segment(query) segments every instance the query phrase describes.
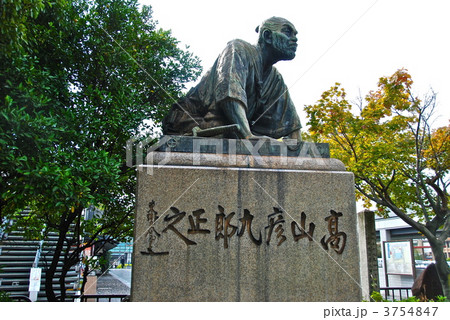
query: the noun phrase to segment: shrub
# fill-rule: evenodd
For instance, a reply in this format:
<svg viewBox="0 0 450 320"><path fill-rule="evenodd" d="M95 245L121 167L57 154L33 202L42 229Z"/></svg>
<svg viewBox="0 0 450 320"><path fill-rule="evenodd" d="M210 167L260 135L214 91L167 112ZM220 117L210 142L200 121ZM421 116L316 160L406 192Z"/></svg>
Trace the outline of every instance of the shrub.
<svg viewBox="0 0 450 320"><path fill-rule="evenodd" d="M10 302L13 300L8 296L10 295L6 292L0 291L0 302Z"/></svg>
<svg viewBox="0 0 450 320"><path fill-rule="evenodd" d="M400 300L396 300L392 301L384 299L380 292L375 291L369 296L371 297L371 301L378 302L448 302L449 300L444 296L438 296L437 295L436 300L432 300L422 299L415 296Z"/></svg>

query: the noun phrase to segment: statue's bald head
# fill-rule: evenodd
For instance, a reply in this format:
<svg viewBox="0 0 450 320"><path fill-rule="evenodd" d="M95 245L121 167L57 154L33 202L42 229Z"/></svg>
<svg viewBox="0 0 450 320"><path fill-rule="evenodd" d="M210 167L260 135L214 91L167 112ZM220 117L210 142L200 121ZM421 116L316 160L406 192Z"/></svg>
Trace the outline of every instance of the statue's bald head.
<svg viewBox="0 0 450 320"><path fill-rule="evenodd" d="M282 60L291 60L295 57L297 46L297 31L292 23L283 18L277 17L273 17L264 21L255 31L259 33L258 46L262 49L265 59L272 64Z"/></svg>
<svg viewBox="0 0 450 320"><path fill-rule="evenodd" d="M258 43L262 44L264 40L263 35L265 30L275 31L279 31L283 25L290 25L295 31L295 28L293 24L286 19L285 18L277 17L272 17L268 19L267 19L262 22L260 26L257 27L255 31L259 34Z"/></svg>

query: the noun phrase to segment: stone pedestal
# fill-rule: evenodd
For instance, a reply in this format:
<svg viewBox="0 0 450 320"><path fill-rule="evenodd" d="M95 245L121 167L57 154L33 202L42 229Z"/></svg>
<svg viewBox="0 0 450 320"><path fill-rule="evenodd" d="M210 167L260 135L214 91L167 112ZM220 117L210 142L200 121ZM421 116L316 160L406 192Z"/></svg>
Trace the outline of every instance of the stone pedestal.
<svg viewBox="0 0 450 320"><path fill-rule="evenodd" d="M379 292L379 279L377 249L377 241L375 223L375 213L369 210L365 210L358 213L358 223L359 245L360 249L361 283L362 287L368 289L363 291L363 300L370 301L370 294L374 291Z"/></svg>
<svg viewBox="0 0 450 320"><path fill-rule="evenodd" d="M334 159L220 154L198 154L178 152L154 152L149 158L153 162L138 167L138 192L131 297L132 301L361 301L357 222L353 177L340 161Z"/></svg>

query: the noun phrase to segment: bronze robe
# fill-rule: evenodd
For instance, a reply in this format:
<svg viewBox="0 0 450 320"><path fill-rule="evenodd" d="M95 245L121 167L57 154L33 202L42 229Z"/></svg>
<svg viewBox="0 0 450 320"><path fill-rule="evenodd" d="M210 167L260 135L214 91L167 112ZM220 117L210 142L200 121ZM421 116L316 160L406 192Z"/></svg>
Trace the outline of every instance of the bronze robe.
<svg viewBox="0 0 450 320"><path fill-rule="evenodd" d="M215 62L212 68L204 76L198 85L190 90L186 96L173 106L163 123L163 133L169 135L192 134L192 128L197 126L203 129L230 124L223 113L223 102L229 99L239 101L246 107L246 113L252 133L256 135L264 135L276 138L287 136L294 131L301 128L300 121L294 105L291 100L288 90L279 72L273 66L266 79L263 79L262 60L261 51L259 47L250 44L242 40L232 40Z"/></svg>

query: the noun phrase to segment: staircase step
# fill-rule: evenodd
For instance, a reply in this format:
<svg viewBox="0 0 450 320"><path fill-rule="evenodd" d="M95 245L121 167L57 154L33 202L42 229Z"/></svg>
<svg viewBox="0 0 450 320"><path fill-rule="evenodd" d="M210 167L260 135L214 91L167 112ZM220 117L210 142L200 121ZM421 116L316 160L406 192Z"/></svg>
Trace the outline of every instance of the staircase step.
<svg viewBox="0 0 450 320"><path fill-rule="evenodd" d="M4 265L5 263L14 262L30 262L28 261L34 262L35 256L36 255L2 255L4 254L0 255L0 265Z"/></svg>
<svg viewBox="0 0 450 320"><path fill-rule="evenodd" d="M18 248L10 247L2 247L4 248L0 248L0 257L3 256L19 255L24 256L35 256L37 251L37 247L35 250L30 250L30 248L24 247L16 247Z"/></svg>
<svg viewBox="0 0 450 320"><path fill-rule="evenodd" d="M46 301L45 284L46 270L50 266L53 259L54 251L59 239L59 232L53 232L43 235L44 241L33 239L26 239L24 230L17 230L4 234L0 242L0 265L2 268L0 275L0 290L4 291L17 296L21 295L25 296L29 295L28 289L29 283L30 269L35 259L37 250L41 249L40 255L39 266L42 269L40 290L38 294L38 301ZM66 273L65 280L67 294L74 293L74 285L78 283L79 279L79 275L74 266ZM59 285L59 278L62 272L64 253L61 253L52 282L53 287L57 296L61 294L58 289ZM31 214L28 211L21 214L22 218ZM74 236L71 231L68 236Z"/></svg>

